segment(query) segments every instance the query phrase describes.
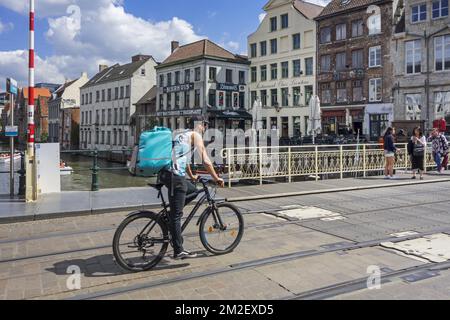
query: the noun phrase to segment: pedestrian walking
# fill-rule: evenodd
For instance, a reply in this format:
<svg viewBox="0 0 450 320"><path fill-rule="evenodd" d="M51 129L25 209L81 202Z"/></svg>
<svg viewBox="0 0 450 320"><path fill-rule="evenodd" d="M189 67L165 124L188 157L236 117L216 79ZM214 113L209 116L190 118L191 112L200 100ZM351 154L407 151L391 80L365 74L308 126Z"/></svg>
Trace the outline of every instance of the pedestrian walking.
<svg viewBox="0 0 450 320"><path fill-rule="evenodd" d="M420 175L420 180L423 180L424 165L425 155L425 150L427 141L420 127L418 127L413 130L413 134L409 143L408 152L411 158L412 167L413 175L412 179L416 179L416 171L418 171Z"/></svg>
<svg viewBox="0 0 450 320"><path fill-rule="evenodd" d="M394 175L395 156L397 151L394 141L395 129L391 127L389 127L386 131L384 137L384 143L385 165L385 179L397 179Z"/></svg>
<svg viewBox="0 0 450 320"><path fill-rule="evenodd" d="M440 130L436 128L432 130L431 135L429 140L432 144L432 150L433 158L436 164L438 173L443 173L443 171L447 169L448 163L448 158L449 148L447 138L439 131Z"/></svg>

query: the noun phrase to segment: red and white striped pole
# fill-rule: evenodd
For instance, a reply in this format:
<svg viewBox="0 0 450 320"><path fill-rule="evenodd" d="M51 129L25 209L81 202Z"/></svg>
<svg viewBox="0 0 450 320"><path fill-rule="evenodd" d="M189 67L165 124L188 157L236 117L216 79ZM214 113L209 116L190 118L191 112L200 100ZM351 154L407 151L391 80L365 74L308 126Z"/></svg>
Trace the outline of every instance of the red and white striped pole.
<svg viewBox="0 0 450 320"><path fill-rule="evenodd" d="M34 98L35 100L34 91L34 33L35 18L34 15L34 0L30 0L29 3L30 7L29 22L29 68L28 105L28 113L27 117L28 119L27 146L28 156L32 159L34 156L35 129L34 116Z"/></svg>

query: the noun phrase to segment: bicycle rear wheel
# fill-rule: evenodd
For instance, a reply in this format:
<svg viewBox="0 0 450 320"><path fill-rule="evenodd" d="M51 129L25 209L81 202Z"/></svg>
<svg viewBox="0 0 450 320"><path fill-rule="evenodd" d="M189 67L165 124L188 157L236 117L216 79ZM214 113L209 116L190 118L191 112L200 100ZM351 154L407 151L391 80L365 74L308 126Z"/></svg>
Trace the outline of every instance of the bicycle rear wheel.
<svg viewBox="0 0 450 320"><path fill-rule="evenodd" d="M154 213L150 212L140 212L126 218L119 226L114 236L113 243L113 251L116 261L123 269L134 272L146 271L152 268L158 264L164 256L167 250L169 242L169 238L167 225Z"/></svg>
<svg viewBox="0 0 450 320"><path fill-rule="evenodd" d="M201 221L199 231L201 241L206 250L217 255L222 254L226 254L234 250L238 245L244 233L244 220L238 208L231 204L226 203L216 205L216 210L208 208Z"/></svg>

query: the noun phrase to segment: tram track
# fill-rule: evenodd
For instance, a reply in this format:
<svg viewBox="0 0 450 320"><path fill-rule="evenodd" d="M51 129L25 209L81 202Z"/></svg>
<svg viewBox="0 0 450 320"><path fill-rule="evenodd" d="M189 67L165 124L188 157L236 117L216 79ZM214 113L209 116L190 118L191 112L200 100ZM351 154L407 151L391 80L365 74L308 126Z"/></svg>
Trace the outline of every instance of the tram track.
<svg viewBox="0 0 450 320"><path fill-rule="evenodd" d="M234 264L230 264L226 266L217 268L213 270L196 272L180 276L172 277L172 278L122 286L96 292L92 292L93 288L89 288L90 293L75 295L67 300L92 300L105 298L125 294L132 292L151 289L162 286L193 280L216 276L243 270L277 264L336 252L346 252L361 249L379 246L382 242L398 242L417 239L440 231L435 231L431 233L422 233L410 236L399 238L393 237L357 243L343 244L339 247L320 250L313 249L304 251L299 251L287 254L278 255L261 259L257 259ZM426 266L440 266L440 264L432 264L430 263ZM444 265L450 268L450 261ZM449 232L450 228L444 231Z"/></svg>

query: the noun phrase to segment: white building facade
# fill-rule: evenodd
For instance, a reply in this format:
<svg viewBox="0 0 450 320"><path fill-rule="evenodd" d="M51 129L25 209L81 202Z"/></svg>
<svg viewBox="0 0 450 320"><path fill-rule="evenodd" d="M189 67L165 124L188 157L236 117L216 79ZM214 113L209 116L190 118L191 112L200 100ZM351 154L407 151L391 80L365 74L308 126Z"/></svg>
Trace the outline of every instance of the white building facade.
<svg viewBox="0 0 450 320"><path fill-rule="evenodd" d="M74 108L80 108L81 99L80 96L80 88L86 84L89 80L87 73L83 72L80 78L67 82L59 88L52 94L52 99L48 102L49 110L48 118L49 120L49 142L62 142L62 136L61 111L65 109Z"/></svg>
<svg viewBox="0 0 450 320"><path fill-rule="evenodd" d="M277 129L280 138L290 138L308 134L309 110L309 100L316 91L316 24L313 19L320 13L323 7L301 1L283 0L271 0L263 7L266 14L256 32L248 36L248 52L251 63L250 70L250 102L251 106L261 105L261 123L256 124L258 129Z"/></svg>
<svg viewBox="0 0 450 320"><path fill-rule="evenodd" d="M172 42L172 54L162 63L157 68L158 88L156 110L156 122L173 130L191 128L193 124L191 120L193 116L201 115L209 120L211 128L220 129L224 135L227 129L246 129L251 128L252 118L248 111L248 94L247 79L249 71L249 63L246 57L235 55L208 40L203 40L180 47L177 42Z"/></svg>
<svg viewBox="0 0 450 320"><path fill-rule="evenodd" d="M134 114L136 102L155 85L156 79L155 67L157 63L151 56L137 55L132 58L132 62L122 66L117 64L111 67L100 66L99 73L92 78L86 85L81 88L81 110L80 143L80 149L96 149L100 151L120 151L132 147L135 141L130 124L130 117Z"/></svg>

